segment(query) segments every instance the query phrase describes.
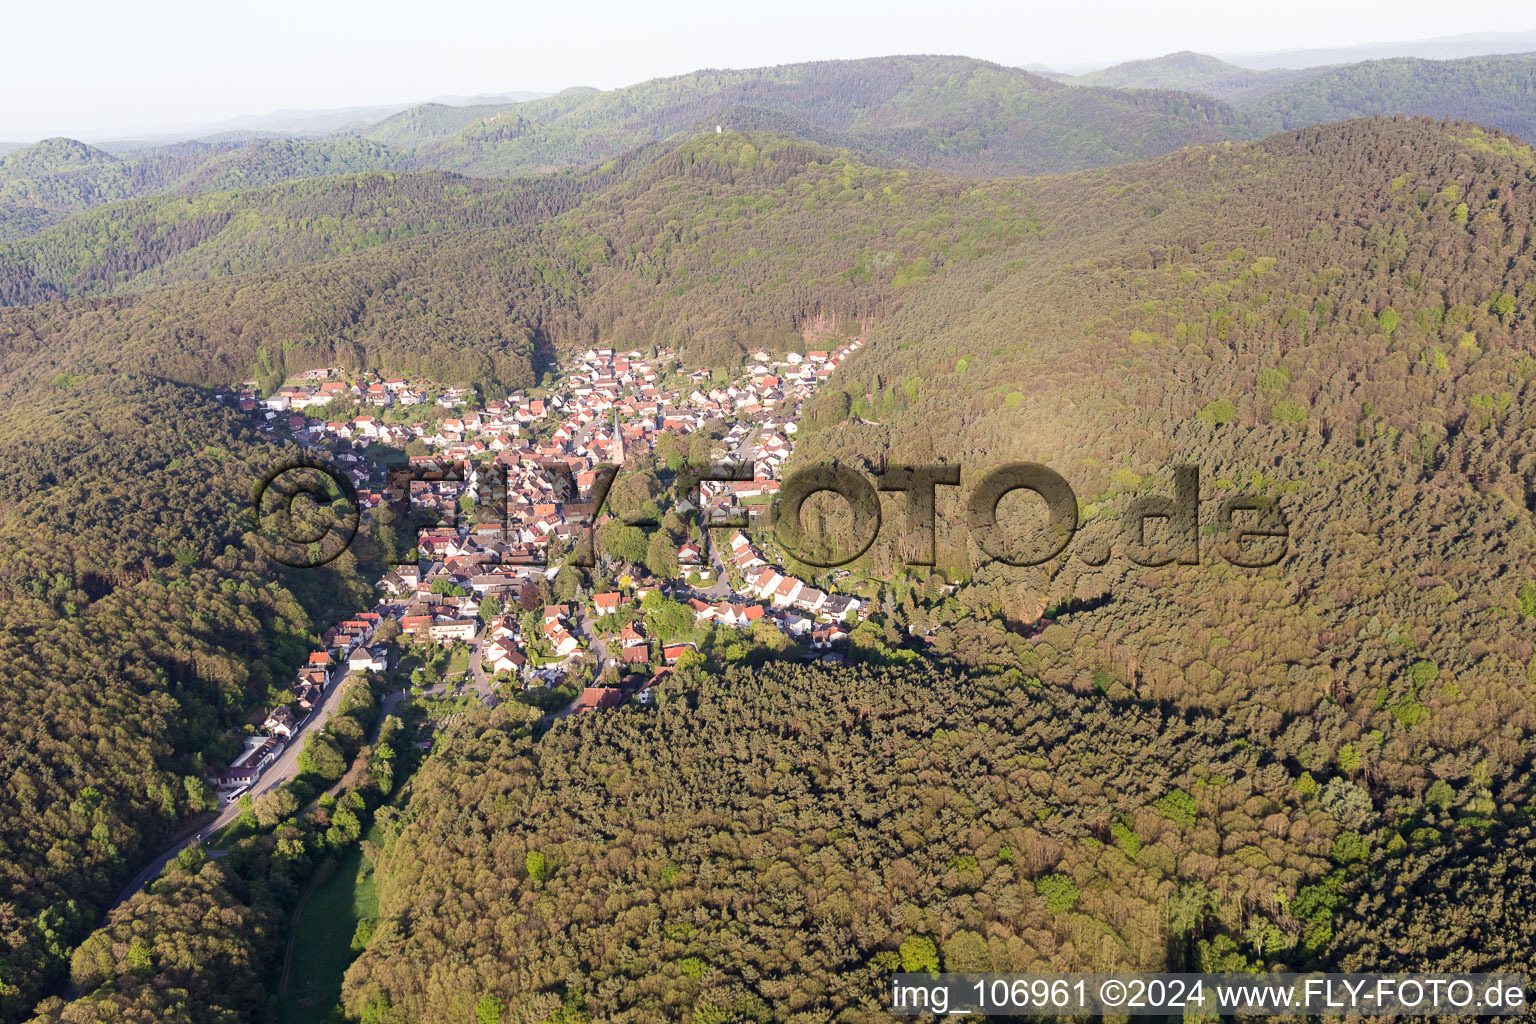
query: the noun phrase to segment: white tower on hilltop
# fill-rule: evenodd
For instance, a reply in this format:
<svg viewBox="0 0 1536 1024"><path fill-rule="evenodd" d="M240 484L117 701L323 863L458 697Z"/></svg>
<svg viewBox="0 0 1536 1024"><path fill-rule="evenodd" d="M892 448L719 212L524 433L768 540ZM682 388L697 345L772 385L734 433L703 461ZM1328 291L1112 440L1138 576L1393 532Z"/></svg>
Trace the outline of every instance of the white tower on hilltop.
<svg viewBox="0 0 1536 1024"><path fill-rule="evenodd" d="M723 127L721 124L717 124L716 129L716 133L719 134L723 133Z"/></svg>

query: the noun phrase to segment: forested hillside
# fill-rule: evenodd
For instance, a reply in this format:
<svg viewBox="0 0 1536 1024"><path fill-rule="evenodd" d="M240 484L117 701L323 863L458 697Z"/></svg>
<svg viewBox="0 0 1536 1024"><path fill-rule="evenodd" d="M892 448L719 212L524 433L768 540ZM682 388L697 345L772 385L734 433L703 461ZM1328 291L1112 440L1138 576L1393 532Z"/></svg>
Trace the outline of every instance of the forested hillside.
<svg viewBox="0 0 1536 1024"><path fill-rule="evenodd" d="M1299 771L1238 740L1247 730L1224 719L1026 684L1017 673L969 680L951 671L778 667L667 683L659 709L576 718L535 744L489 721L467 726L418 773L408 815L387 819L378 930L347 978L347 1008L386 1021L467 1020L487 994L506 1003L506 1020L555 1020L562 1005L604 1019L882 1020L883 977L898 966L975 970L1198 969L1216 933L1269 935L1274 955L1305 957L1284 907L1308 880L1326 871L1343 823L1320 801L1297 791Z"/></svg>
<svg viewBox="0 0 1536 1024"><path fill-rule="evenodd" d="M1368 62L1321 70L1279 90L1260 95L1249 104L1234 99L1256 131L1271 131L1363 116L1403 114L1462 119L1517 135L1527 141L1536 139L1536 54L1434 61L1405 58Z"/></svg>
<svg viewBox="0 0 1536 1024"><path fill-rule="evenodd" d="M377 142L396 147L412 147L452 137L468 125L511 109L515 104L480 104L461 106L453 106L437 103L427 103L412 107L360 130L357 134Z"/></svg>
<svg viewBox="0 0 1536 1024"><path fill-rule="evenodd" d="M317 574L278 574L245 540L251 482L283 454L198 390L143 378L61 378L8 404L0 420L0 452L9 468L0 496L0 616L0 732L0 1019L17 1019L67 970L70 950L92 929L105 902L180 821L215 801L203 774L239 751L230 729L283 688L309 647L312 631L341 602L367 596L355 566L370 548L366 542Z"/></svg>
<svg viewBox="0 0 1536 1024"><path fill-rule="evenodd" d="M68 958L69 999L52 994L37 1003L31 1024L78 1024L85 1021L121 1021L136 1024L229 1024L240 1021L271 1021L298 1009L301 1019L314 1017L312 996L275 1000L273 989L283 984L283 938L295 934L288 922L305 908L307 895L333 881L339 867L362 860L369 844L362 841L374 809L392 793L399 773L408 774L415 759L405 742L407 728L400 718L381 714L382 677L354 677L342 684L336 709L319 736L311 734L301 759L301 774L251 801L224 835L217 853L200 847L183 848L156 879L111 909L103 925L81 940ZM330 1006L317 1011L334 1020Z"/></svg>
<svg viewBox="0 0 1536 1024"><path fill-rule="evenodd" d="M52 138L0 155L0 182L47 174L79 170L115 162L116 158L104 151L72 139Z"/></svg>
<svg viewBox="0 0 1536 1024"><path fill-rule="evenodd" d="M1068 479L1081 501L1082 532L1067 553L1038 570L1012 570L983 555L962 529L940 531L940 566L963 583L960 602L1031 624L1047 609L1087 606L1041 636L1043 645L1077 651L1063 685L1091 661L1126 689L1193 706L1270 707L1294 715L1344 715L1339 735L1276 721L1308 768L1323 769L1346 744L1379 793L1420 793L1439 779L1473 804L1523 763L1525 731L1536 718L1529 622L1536 478L1532 259L1536 164L1531 151L1465 125L1374 121L1303 130L1248 147L1183 154L1129 173L1097 172L1039 188L1040 231L1011 253L951 273L931 302L909 302L882 323L849 374L819 396L811 427L851 414L856 422L818 431L804 455L962 462L969 472L1021 457L1047 464ZM1128 564L1120 520L1138 496L1173 493L1173 465L1200 465L1204 564L1147 569ZM1216 556L1227 540L1212 521L1222 498L1250 492L1279 505L1293 525L1289 559L1273 570L1236 571ZM1008 646L965 643L965 623L939 644L963 657L1010 661ZM878 576L899 565L893 532L866 556ZM961 496L941 488L941 523L962 521ZM938 605L912 614L913 622L956 619ZM1102 566L1090 559L1112 545L1116 555Z"/></svg>
<svg viewBox="0 0 1536 1024"><path fill-rule="evenodd" d="M519 103L454 106L431 103L410 108L365 128L305 139L218 137L113 155L73 140L53 138L0 156L0 242L35 235L68 216L113 200L250 188L317 176L393 170L451 171L482 177L516 176L591 165L717 123L741 131L767 130L853 151L867 162L975 177L1045 174L1125 163L1199 143L1251 139L1283 129L1362 116L1405 114L1461 118L1524 136L1531 136L1536 57L1520 56L1438 61L1405 58L1295 71L1252 71L1188 52L1120 65L1061 83L1020 69L962 57L915 56L820 62L741 70L708 70L607 91L580 89Z"/></svg>
<svg viewBox="0 0 1536 1024"><path fill-rule="evenodd" d="M179 143L116 158L68 139L49 140L6 155L0 164L0 243L34 234L71 215L116 200L174 193L179 194L257 186L325 174L343 174L391 168L404 162L404 156L370 140L343 137L320 139L263 139L245 142ZM80 154L90 149L89 159Z"/></svg>
<svg viewBox="0 0 1536 1024"><path fill-rule="evenodd" d="M803 458L962 462L964 477L1011 458L1044 461L1073 483L1086 525L1072 549L1040 570L1011 569L987 557L957 527L941 526L940 567L961 586L948 595L922 572L904 578L892 531L855 567L890 582L875 620L855 635L860 671L790 670L671 681L660 710L582 719L534 747L479 724L428 766L384 861L382 927L347 982L350 1011L382 1022L453 1018L490 999L530 1021L600 1010L616 1020L676 1016L788 1018L798 1011L876 1019L881 973L902 966L1016 970L1295 967L1522 970L1530 893L1492 880L1523 869L1518 838L1529 830L1536 671L1529 624L1536 618L1533 279L1536 153L1468 124L1376 120L1302 130L1253 145L1207 148L1128 168L1015 184L1035 223L999 251L956 262L936 239L934 271L878 316L871 344L818 400ZM1171 466L1186 461L1202 470L1202 565L1129 566L1120 519L1136 497L1173 493ZM1219 498L1252 493L1279 507L1291 524L1288 557L1269 569L1239 570L1215 557L1229 539L1209 525ZM981 677L892 668L908 630L933 628L933 653L971 666ZM941 488L940 524L964 521L959 497Z"/></svg>
<svg viewBox="0 0 1536 1024"><path fill-rule="evenodd" d="M1209 56L1185 51L1150 60L1133 61L1071 78L1073 85L1127 89L1168 89L1207 95L1233 105L1250 137L1298 127L1360 117L1403 115L1458 118L1530 139L1536 138L1536 55L1524 54L1443 60L1395 58L1310 68L1254 70L1233 65Z"/></svg>
<svg viewBox="0 0 1536 1024"><path fill-rule="evenodd" d="M76 217L35 237L0 246L0 305L28 304L88 295L161 288L196 281L306 264L364 251L383 244L439 234L532 223L556 215L615 180L631 162L625 158L603 172L588 171L521 179L471 179L452 174L387 172L314 178L262 188L112 203Z"/></svg>
<svg viewBox="0 0 1536 1024"><path fill-rule="evenodd" d="M533 383L559 347L676 347L689 365L734 366L753 348L798 349L818 330L869 338L803 412L796 454L870 470L886 462L958 461L967 489L986 467L1021 458L1049 464L1076 489L1084 529L1064 554L1036 570L1004 566L962 532L964 491L941 488L937 571L904 563L894 495L883 536L855 566L876 612L851 637L855 666L680 675L661 686L659 707L568 719L537 743L501 714L470 716L423 770L403 811L383 813L380 924L347 982L347 1009L369 1023L469 1019L486 998L517 1020L633 1019L875 1019L883 975L899 966L1046 969L1369 965L1376 956L1514 970L1528 942L1473 925L1472 909L1505 922L1531 919L1528 886L1498 904L1473 892L1525 864L1536 706L1536 449L1536 153L1500 133L1458 121L1368 119L1186 149L1138 164L1045 177L967 179L836 148L839 138L962 152L941 117L911 137L906 126L942 88L873 76L882 93L805 93L781 74L732 83L732 101L754 105L752 132L691 131L575 173L511 182L385 171L109 205L0 250L0 443L12 472L0 490L5 671L0 997L8 1020L29 1012L94 922L99 904L175 822L202 803L202 763L227 752L226 726L286 674L324 612L365 602L352 554L322 575L274 577L241 543L250 482L276 453L204 388L335 364L504 388ZM167 950L202 933L172 910L204 907L220 948L261 959L272 949L268 900L204 866L137 903ZM1173 493L1172 466L1189 462L1201 469L1200 565L1133 566L1120 530L1136 499ZM602 93L558 97L548 124L485 128L475 167L580 158L610 126ZM1290 520L1287 557L1262 570L1228 565L1219 502L1253 494ZM76 976L101 991L44 1019L89 1019L120 983L157 1009L163 996L114 953L135 927L126 910L77 957ZM1119 104L1113 92L1041 85L983 65L952 81L978 124L1064 95ZM245 960L210 999L229 1024L260 1015ZM1457 915L1454 947L1421 950L1430 911L1396 904L1399 888ZM667 103L698 120L702 74L673 85ZM124 163L61 156L57 180ZM1004 515L1010 544L1026 539L1023 500ZM176 986L219 986L205 971L184 970ZM1006 132L977 153L1027 145ZM1153 555L1177 540L1153 528Z"/></svg>
<svg viewBox="0 0 1536 1024"><path fill-rule="evenodd" d="M1211 56L1186 50L1157 58L1132 61L1070 77L1071 85L1139 89L1170 89L1205 94L1239 106L1245 101L1280 89L1291 83L1317 75L1323 68L1256 70L1231 64Z"/></svg>
<svg viewBox="0 0 1536 1024"><path fill-rule="evenodd" d="M415 107L361 130L317 138L189 142L114 157L69 139L49 140L0 157L0 242L35 234L71 214L117 199L253 187L313 176L381 170L440 170L499 177L586 166L721 120L741 130L764 128L762 114L787 115L831 136L813 140L853 146L868 160L976 175L1043 173L1138 159L1199 142L1242 136L1229 109L1207 97L1156 91L1076 91L1024 71L960 57L891 57L730 71L705 71L604 92L579 88L519 104L452 107L433 103Z"/></svg>
<svg viewBox="0 0 1536 1024"><path fill-rule="evenodd" d="M969 262L1018 242L1033 230L1031 208L1016 203L1017 183L998 181L974 186L932 173L878 168L840 152L764 134L707 133L596 171L509 185L407 175L394 196L390 179L363 177L145 207L115 205L0 253L12 301L103 289L118 281L141 290L112 298L34 303L0 312L0 371L14 387L48 377L58 366L149 373L203 385L334 364L422 373L447 382L522 386L535 379L543 347L591 345L600 335L624 344L680 346L693 364L730 363L758 345L784 350L812 319L873 317L947 265ZM277 265L285 259L301 265L231 276L238 265ZM175 276L194 282L150 291L143 284Z"/></svg>
<svg viewBox="0 0 1536 1024"><path fill-rule="evenodd" d="M1194 143L1231 137L1232 111L1205 98L1165 92L1076 91L1027 72L969 58L924 56L824 62L744 70L708 70L605 92L569 93L516 105L469 126L453 138L424 149L417 159L473 174L506 174L581 164L709 122L733 106L746 105L797 117L823 130L845 133L867 155L964 174L1045 173L1136 159Z"/></svg>
<svg viewBox="0 0 1536 1024"><path fill-rule="evenodd" d="M1420 970L1426 948L1460 949L1438 969L1519 970L1528 951L1522 914L1486 900L1486 920L1457 912L1457 935L1408 930L1447 911L1450 899L1378 913L1382 891L1400 881L1426 888L1440 861L1471 891L1529 861L1528 852L1498 842L1504 827L1450 814L1436 802L1383 823L1357 776L1301 769L1292 751L1259 741L1271 727L1262 716L1178 711L1164 702L1047 686L1012 671L965 678L952 670L778 667L669 679L658 707L577 718L535 744L489 715L463 726L418 775L408 813L384 816L379 923L365 954L348 972L344 1001L353 1017L384 1022L457 1019L494 1004L511 1020L801 1019L886 1020L884 979L895 970L1005 971L1132 970L1241 971L1266 966ZM1517 881L1509 892L1529 908L1527 888Z"/></svg>

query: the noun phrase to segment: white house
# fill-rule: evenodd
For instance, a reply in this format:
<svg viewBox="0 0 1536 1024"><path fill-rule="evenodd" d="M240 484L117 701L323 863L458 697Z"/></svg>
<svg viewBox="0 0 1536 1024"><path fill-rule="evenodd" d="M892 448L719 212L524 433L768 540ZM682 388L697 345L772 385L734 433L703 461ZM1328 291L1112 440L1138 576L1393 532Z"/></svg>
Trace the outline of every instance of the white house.
<svg viewBox="0 0 1536 1024"><path fill-rule="evenodd" d="M382 647L371 649L359 645L348 657L348 667L351 672L385 672L388 666L386 649Z"/></svg>

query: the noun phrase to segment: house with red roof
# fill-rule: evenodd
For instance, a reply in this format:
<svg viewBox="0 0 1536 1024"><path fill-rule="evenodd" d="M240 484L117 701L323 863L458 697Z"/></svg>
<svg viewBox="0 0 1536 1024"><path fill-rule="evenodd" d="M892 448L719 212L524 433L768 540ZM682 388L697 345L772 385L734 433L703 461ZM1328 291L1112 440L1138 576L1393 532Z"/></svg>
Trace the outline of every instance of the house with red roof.
<svg viewBox="0 0 1536 1024"><path fill-rule="evenodd" d="M564 657L573 653L579 646L579 642L566 630L562 627L557 627L549 635L550 642L557 655Z"/></svg>
<svg viewBox="0 0 1536 1024"><path fill-rule="evenodd" d="M672 645L664 648L663 655L665 663L670 666L675 665L685 652L691 650L695 649L695 645L691 643Z"/></svg>
<svg viewBox="0 0 1536 1024"><path fill-rule="evenodd" d="M485 659L495 673L507 672L515 674L523 669L528 663L526 656L521 653L510 640L502 639L488 646L485 653Z"/></svg>
<svg viewBox="0 0 1536 1024"><path fill-rule="evenodd" d="M804 585L798 579L791 577L784 577L773 592L771 599L774 606L780 608L786 608L793 604Z"/></svg>
<svg viewBox="0 0 1536 1024"><path fill-rule="evenodd" d="M589 687L584 688L581 704L582 710L588 710L614 707L623 703L626 696L622 690L612 687Z"/></svg>

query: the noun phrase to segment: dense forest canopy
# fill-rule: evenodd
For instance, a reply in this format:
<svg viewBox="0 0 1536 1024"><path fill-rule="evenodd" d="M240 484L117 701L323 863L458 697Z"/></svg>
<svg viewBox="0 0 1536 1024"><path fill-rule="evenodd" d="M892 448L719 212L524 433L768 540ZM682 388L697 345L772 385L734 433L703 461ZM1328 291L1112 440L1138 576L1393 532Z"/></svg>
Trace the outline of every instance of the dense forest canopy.
<svg viewBox="0 0 1536 1024"><path fill-rule="evenodd" d="M295 139L281 138L180 143L116 157L68 139L47 140L0 157L7 165L0 167L0 241L23 237L47 228L71 215L111 201L172 193L193 194L201 191L249 187L329 174L344 174L395 168L404 162L404 155L370 140L349 138Z"/></svg>
<svg viewBox="0 0 1536 1024"><path fill-rule="evenodd" d="M251 710L280 693L339 603L367 598L357 566L366 544L314 575L283 578L246 539L251 481L290 452L258 438L246 423L198 389L140 377L75 377L20 397L0 413L0 450L9 469L0 492L0 613L5 617L0 636L0 818L0 1017L16 1020L67 970L71 948L87 934L117 888L182 820L215 800L204 773L238 754L237 726Z"/></svg>
<svg viewBox="0 0 1536 1024"><path fill-rule="evenodd" d="M1472 58L1449 61L1434 61L1400 58L1318 70L1281 89L1269 91L1242 105L1244 115L1257 130L1266 131L1369 115L1402 113L1462 119L1499 129L1527 140L1536 139L1536 55Z"/></svg>
<svg viewBox="0 0 1536 1024"><path fill-rule="evenodd" d="M1367 947L1400 940L1421 949L1428 913L1413 908L1366 916L1349 906L1398 882L1421 885L1436 861L1472 890L1506 870L1528 870L1530 852L1434 808L1382 826L1357 781L1308 771L1250 739L1265 729L1262 719L1210 712L1180 713L1165 703L1059 690L1008 672L967 678L952 671L779 667L667 681L659 707L576 719L534 744L493 715L465 724L419 774L408 813L384 816L379 925L364 955L348 972L344 1001L355 1016L384 1022L456 1019L491 999L515 1020L886 1020L881 979L891 971L1250 970L1257 966L1419 969L1402 947L1372 961ZM1435 966L1468 970L1516 969L1528 951L1529 923L1488 901L1489 920L1513 929ZM1448 949L1476 925L1461 913Z"/></svg>
<svg viewBox="0 0 1536 1024"><path fill-rule="evenodd" d="M408 815L387 819L379 929L346 983L349 1009L384 1008L381 1021L451 1020L468 1015L486 993L506 1002L514 1019L544 1020L568 1003L609 1020L728 1018L881 1020L882 974L925 954L947 970L1161 969L1177 947L1174 967L1198 968L1204 938L1224 930L1275 933L1275 949L1293 950L1301 938L1282 908L1304 881L1325 871L1342 823L1296 792L1297 772L1234 740L1244 732L1217 715L1193 715L1024 684L1018 675L971 680L943 671L779 667L667 684L658 710L578 718L534 745L489 720L467 727L419 774ZM1169 920L1167 904L1190 900L1189 918Z"/></svg>
<svg viewBox="0 0 1536 1024"><path fill-rule="evenodd" d="M299 138L221 136L112 154L72 139L49 139L0 155L0 242L32 236L81 211L117 200L249 188L307 178L378 171L452 171L482 177L514 176L581 167L717 123L741 131L769 129L826 145L848 148L867 162L972 176L1044 174L1129 162L1205 142L1253 139L1279 130L1363 116L1404 114L1462 118L1529 138L1536 56L1523 55L1432 61L1404 58L1311 69L1254 71L1188 52L1116 66L1064 81L965 57L909 56L821 62L741 70L708 70L607 91L579 89L520 103L451 106L434 102L410 108L367 127Z"/></svg>
<svg viewBox="0 0 1536 1024"><path fill-rule="evenodd" d="M374 177L328 180L300 203L292 186L203 198L205 213L171 200L174 224L161 219L161 204L109 206L0 254L12 307L0 312L0 373L15 387L48 377L56 366L151 373L207 386L261 373L336 364L426 374L447 382L522 386L534 381L549 348L589 345L601 335L622 344L680 346L693 364L732 364L753 348L798 346L802 325L821 318L852 321L876 315L941 266L999 251L1030 234L1033 215L1011 180L970 185L938 174L875 167L847 154L770 134L709 134L637 153L605 170L500 187L435 176L405 176L397 199L384 196L391 183ZM104 291L120 281L124 292L100 299L28 302L78 292ZM237 275L230 263L236 255L264 269ZM150 289L173 275L186 283Z"/></svg>
<svg viewBox="0 0 1536 1024"><path fill-rule="evenodd" d="M1254 145L1197 149L1156 162L1016 185L1031 228L996 252L957 261L937 242L932 272L877 318L868 348L816 400L809 451L872 469L882 459L982 466L1025 457L1058 468L1078 489L1089 538L1106 540L1136 497L1172 491L1171 466L1198 464L1207 504L1242 490L1281 504L1295 527L1288 559L1256 573L1205 563L1153 570L1063 558L1035 571L1011 570L983 557L962 531L941 529L940 569L961 585L951 598L904 569L893 541L880 544L856 567L887 580L885 623L939 627L932 650L983 674L971 680L873 668L675 680L660 710L586 719L534 746L504 742L490 720L430 763L384 862L384 924L348 980L348 1008L389 1022L466 1013L489 995L531 1021L599 1008L619 1020L671 1015L790 1019L797 1011L875 1020L879 971L920 965L1001 970L1156 968L1521 969L1529 960L1526 888L1496 880L1528 869L1532 729L1536 724L1535 450L1536 352L1532 345L1536 153L1469 124L1377 120L1300 130ZM1157 749L1173 729L1219 722L1226 736ZM1137 764L1129 773L1079 748L1103 741L1105 754ZM894 655L876 640L857 648L872 666ZM1027 774L993 786L983 777L1006 764ZM950 495L939 522L964 518Z"/></svg>
<svg viewBox="0 0 1536 1024"><path fill-rule="evenodd" d="M1249 129L1262 133L1364 116L1405 114L1464 119L1529 139L1536 136L1533 101L1536 96L1536 55L1522 54L1443 60L1396 58L1301 69L1249 70L1206 55L1185 51L1154 59L1133 61L1066 79L1076 85L1125 89L1170 89L1204 94L1233 105Z"/></svg>
<svg viewBox="0 0 1536 1024"><path fill-rule="evenodd" d="M968 174L1043 173L1132 160L1200 142L1234 137L1232 111L1207 97L1161 91L1073 90L1021 70L962 57L891 57L730 71L705 71L610 91L568 90L555 96L510 105L451 107L432 103L405 111L361 131L307 138L197 141L112 156L71 139L52 139L0 156L0 241L33 235L74 213L119 199L259 186L315 176L383 170L453 171L480 176L507 176L586 166L721 120L749 129L764 115L788 116L844 139L868 159Z"/></svg>
<svg viewBox="0 0 1536 1024"><path fill-rule="evenodd" d="M1131 61L1075 76L1059 76L1059 80L1082 86L1122 88L1159 88L1203 93L1240 107L1245 100L1282 90L1286 85L1319 74L1320 68L1257 70L1241 67L1211 56L1189 51L1183 51L1156 58Z"/></svg>
<svg viewBox="0 0 1536 1024"><path fill-rule="evenodd" d="M1136 158L1196 142L1223 138L1233 116L1221 103L1174 93L1072 90L1022 70L962 57L915 56L822 62L745 70L708 70L604 92L569 93L517 105L470 124L455 136L424 149L418 158L480 174L581 164L712 120L722 111L741 104L798 117L821 129L843 133L868 155L963 173L1045 173Z"/></svg>
<svg viewBox="0 0 1536 1024"><path fill-rule="evenodd" d="M308 179L250 190L204 192L196 196L123 201L88 212L38 236L0 246L0 305L29 304L85 295L162 288L186 282L300 265L361 252L382 244L450 232L531 223L560 213L603 186L610 184L634 161L625 159L600 172L562 174L528 179L472 179L453 174L382 172Z"/></svg>

